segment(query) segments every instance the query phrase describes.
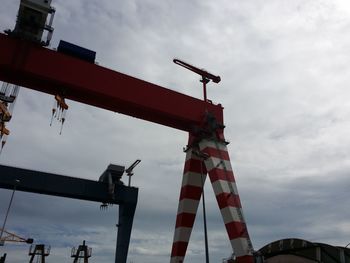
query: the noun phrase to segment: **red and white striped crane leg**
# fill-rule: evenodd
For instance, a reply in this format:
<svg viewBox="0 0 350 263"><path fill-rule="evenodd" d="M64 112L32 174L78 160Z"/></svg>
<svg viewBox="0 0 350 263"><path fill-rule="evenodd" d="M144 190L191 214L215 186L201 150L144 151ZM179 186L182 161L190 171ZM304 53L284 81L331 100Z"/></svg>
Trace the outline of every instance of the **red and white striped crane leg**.
<svg viewBox="0 0 350 263"><path fill-rule="evenodd" d="M199 152L198 149L189 148L187 151L182 184L180 195L173 243L170 263L180 263L184 262L184 258L186 253L188 244L194 223L195 219L201 196L203 191L203 187L207 174L204 162L194 152Z"/></svg>
<svg viewBox="0 0 350 263"><path fill-rule="evenodd" d="M199 146L201 152L206 154L209 157L204 161L216 196L217 202L219 206L232 247L235 253L236 257L238 263L254 263L252 244L248 232L245 220L243 215L242 208L236 185L234 176L230 161L226 143L221 141L211 140L203 139L205 140L200 141Z"/></svg>

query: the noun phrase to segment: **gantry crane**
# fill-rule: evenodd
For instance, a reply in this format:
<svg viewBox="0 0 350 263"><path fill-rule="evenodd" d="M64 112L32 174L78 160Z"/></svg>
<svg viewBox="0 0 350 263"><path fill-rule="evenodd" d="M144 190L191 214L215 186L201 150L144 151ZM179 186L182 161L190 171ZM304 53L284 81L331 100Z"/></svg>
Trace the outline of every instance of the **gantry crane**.
<svg viewBox="0 0 350 263"><path fill-rule="evenodd" d="M102 67L87 61L45 48L40 45L41 41L18 34L0 35L0 80L53 95L64 94L64 98L69 99L167 126L187 132L188 138L182 183L176 220L170 263L180 263L184 261L188 244L194 223L206 176L208 174L224 221L227 233L238 263L254 263L252 244L248 232L230 160L224 133L223 107L206 99L200 100L154 84ZM203 81L211 80L216 81L210 73L193 67L202 77Z"/></svg>

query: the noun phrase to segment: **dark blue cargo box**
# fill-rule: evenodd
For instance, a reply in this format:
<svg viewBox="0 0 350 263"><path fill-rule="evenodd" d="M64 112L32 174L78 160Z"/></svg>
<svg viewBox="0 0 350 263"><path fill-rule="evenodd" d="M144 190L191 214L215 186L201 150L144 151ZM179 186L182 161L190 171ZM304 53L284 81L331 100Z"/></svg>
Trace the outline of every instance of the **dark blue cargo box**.
<svg viewBox="0 0 350 263"><path fill-rule="evenodd" d="M96 54L97 53L93 51L76 45L62 40L60 40L57 50L58 52L63 53L67 55L72 56L77 58L88 62L93 63L95 62Z"/></svg>

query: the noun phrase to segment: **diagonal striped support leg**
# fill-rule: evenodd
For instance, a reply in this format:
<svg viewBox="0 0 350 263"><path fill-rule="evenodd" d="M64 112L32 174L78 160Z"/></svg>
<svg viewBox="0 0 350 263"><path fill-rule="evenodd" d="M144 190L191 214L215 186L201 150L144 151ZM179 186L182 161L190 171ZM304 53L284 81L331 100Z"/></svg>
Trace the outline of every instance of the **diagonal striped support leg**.
<svg viewBox="0 0 350 263"><path fill-rule="evenodd" d="M208 157L204 162L210 178L216 197L232 247L235 253L238 263L254 263L253 253L253 249L243 214L242 208L236 185L235 180L230 161L229 156L225 142L205 139L199 142L199 147L202 153L205 153Z"/></svg>
<svg viewBox="0 0 350 263"><path fill-rule="evenodd" d="M207 172L204 163L198 155L198 149L194 148L189 148L187 151L182 184L179 201L175 230L170 263L181 263L183 262L194 223L204 184Z"/></svg>

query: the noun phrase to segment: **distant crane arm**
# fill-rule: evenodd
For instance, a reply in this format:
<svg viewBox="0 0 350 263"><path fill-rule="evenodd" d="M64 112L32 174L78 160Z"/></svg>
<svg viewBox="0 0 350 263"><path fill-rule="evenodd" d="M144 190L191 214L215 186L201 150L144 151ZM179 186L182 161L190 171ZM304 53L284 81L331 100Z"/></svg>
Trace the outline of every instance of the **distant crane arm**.
<svg viewBox="0 0 350 263"><path fill-rule="evenodd" d="M31 238L26 239L8 231L4 230L1 227L0 230L1 231L3 232L3 236L0 241L0 245L2 245L6 242L10 242L23 243L32 244L34 240Z"/></svg>

